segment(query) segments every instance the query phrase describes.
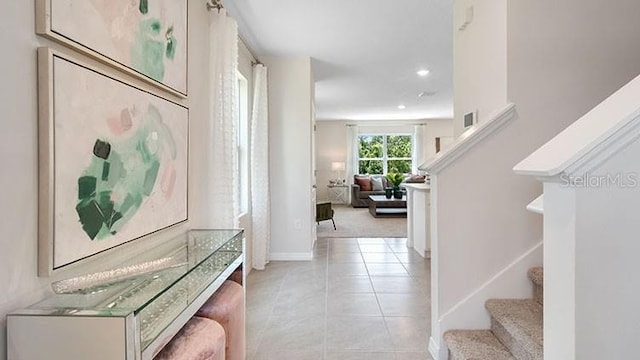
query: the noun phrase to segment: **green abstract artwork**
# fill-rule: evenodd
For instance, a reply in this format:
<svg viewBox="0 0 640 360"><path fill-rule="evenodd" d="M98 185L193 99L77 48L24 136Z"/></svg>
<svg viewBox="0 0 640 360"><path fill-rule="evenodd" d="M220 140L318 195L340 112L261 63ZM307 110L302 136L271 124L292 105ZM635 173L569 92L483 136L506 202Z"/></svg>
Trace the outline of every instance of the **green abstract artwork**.
<svg viewBox="0 0 640 360"><path fill-rule="evenodd" d="M177 40L174 36L172 26L163 32L163 27L159 19L151 18L141 22L136 35L136 40L132 48L132 65L138 70L156 80L161 81L165 78L165 62L174 60L177 44Z"/></svg>
<svg viewBox="0 0 640 360"><path fill-rule="evenodd" d="M50 146L54 165L53 178L47 185L55 200L51 216L53 245L53 265L54 269L187 220L188 128L188 109L178 104L112 78L71 57L49 51L49 61L47 65L51 70L53 104L49 110L49 126L53 142Z"/></svg>
<svg viewBox="0 0 640 360"><path fill-rule="evenodd" d="M108 58L130 70L144 79L167 87L182 95L187 95L187 0L85 0L81 1L71 0L37 0L48 2L49 13L41 13L39 21L47 23L47 28L39 32L55 40L61 41L66 45L74 46L92 56Z"/></svg>
<svg viewBox="0 0 640 360"><path fill-rule="evenodd" d="M102 239L116 234L119 228L131 220L143 203L143 200L151 195L157 183L163 154L171 162L176 160L176 145L170 130L163 122L161 114L155 106L149 105L148 109L141 117L141 125L132 136L118 142L111 143L97 138L91 152L91 163L78 179L78 203L76 207L80 222L89 239ZM117 132L123 131L124 127L130 125L131 117L129 109L122 109L120 122L111 125L118 128ZM166 185L167 197L172 195L176 170L169 163L166 167L169 181Z"/></svg>

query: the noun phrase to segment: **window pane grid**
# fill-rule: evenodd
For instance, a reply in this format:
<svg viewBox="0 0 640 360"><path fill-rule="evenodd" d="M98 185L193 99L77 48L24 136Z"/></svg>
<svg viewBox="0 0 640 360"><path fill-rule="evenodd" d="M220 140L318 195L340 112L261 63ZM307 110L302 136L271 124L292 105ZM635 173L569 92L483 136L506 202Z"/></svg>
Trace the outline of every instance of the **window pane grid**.
<svg viewBox="0 0 640 360"><path fill-rule="evenodd" d="M386 174L392 170L402 173L410 173L412 166L412 135L402 134L397 134L371 135L367 134L358 136L359 144L358 152L359 158L359 173L364 174Z"/></svg>

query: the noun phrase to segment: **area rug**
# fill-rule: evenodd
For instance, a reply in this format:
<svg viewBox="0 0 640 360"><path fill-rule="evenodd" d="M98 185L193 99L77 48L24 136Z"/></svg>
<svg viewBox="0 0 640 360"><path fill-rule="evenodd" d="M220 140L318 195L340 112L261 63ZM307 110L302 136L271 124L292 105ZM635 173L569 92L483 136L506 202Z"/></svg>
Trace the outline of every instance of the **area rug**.
<svg viewBox="0 0 640 360"><path fill-rule="evenodd" d="M334 230L331 221L322 221L317 227L317 234L318 238L323 237L407 237L407 218L375 218L370 215L368 208L353 208L350 206L333 204L333 208L335 212L334 217L337 230Z"/></svg>

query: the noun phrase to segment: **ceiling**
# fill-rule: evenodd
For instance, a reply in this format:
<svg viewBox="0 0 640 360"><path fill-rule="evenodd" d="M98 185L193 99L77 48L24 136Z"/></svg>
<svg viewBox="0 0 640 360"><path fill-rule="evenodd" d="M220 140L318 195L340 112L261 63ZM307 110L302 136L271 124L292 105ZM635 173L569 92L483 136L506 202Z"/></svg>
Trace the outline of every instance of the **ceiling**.
<svg viewBox="0 0 640 360"><path fill-rule="evenodd" d="M318 120L376 120L453 118L453 91L452 16L453 0L253 0L230 0L223 3L227 10L238 22L241 36L257 56L311 57L316 84L316 113ZM431 72L423 78L415 74L419 69L427 69ZM402 104L407 108L397 109Z"/></svg>

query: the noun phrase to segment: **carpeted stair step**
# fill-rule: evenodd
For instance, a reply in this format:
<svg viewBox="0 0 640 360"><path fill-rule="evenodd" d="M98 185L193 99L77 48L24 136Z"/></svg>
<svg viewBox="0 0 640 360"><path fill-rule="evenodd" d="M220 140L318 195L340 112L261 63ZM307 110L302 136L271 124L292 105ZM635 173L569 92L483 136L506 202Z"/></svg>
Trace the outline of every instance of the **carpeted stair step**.
<svg viewBox="0 0 640 360"><path fill-rule="evenodd" d="M534 285L534 298L538 303L543 304L543 267L535 267L528 270L528 276L531 281Z"/></svg>
<svg viewBox="0 0 640 360"><path fill-rule="evenodd" d="M491 299L486 302L485 306L491 316L491 329L494 334L509 350L514 357L519 360L543 360L543 308L539 303L532 299Z"/></svg>
<svg viewBox="0 0 640 360"><path fill-rule="evenodd" d="M450 330L444 333L443 337L449 349L449 360L515 360L508 350L495 336L490 330Z"/></svg>

